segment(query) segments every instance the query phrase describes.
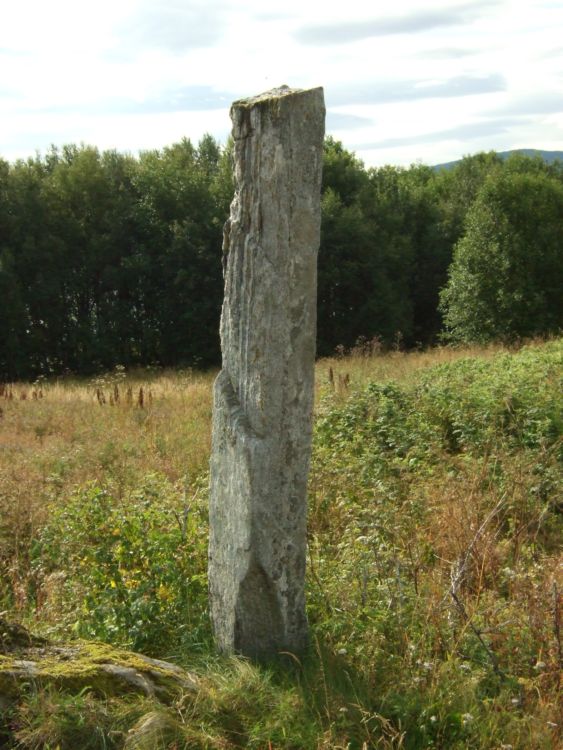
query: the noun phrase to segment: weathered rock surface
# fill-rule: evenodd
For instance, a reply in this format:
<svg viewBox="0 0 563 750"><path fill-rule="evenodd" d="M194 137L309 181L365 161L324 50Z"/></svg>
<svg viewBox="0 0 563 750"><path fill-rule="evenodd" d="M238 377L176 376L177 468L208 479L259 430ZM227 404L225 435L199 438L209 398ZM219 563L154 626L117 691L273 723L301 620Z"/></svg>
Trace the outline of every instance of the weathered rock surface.
<svg viewBox="0 0 563 750"><path fill-rule="evenodd" d="M320 231L320 193L325 112L322 89L292 90L284 86L254 98L235 102L231 109L235 147L235 172L236 190L224 236L225 295L221 320L222 370L215 383L211 469L209 582L211 615L217 644L221 650L266 659L279 651L302 652L307 642L304 588L306 549L306 486L310 454L316 323L316 265Z"/></svg>
<svg viewBox="0 0 563 750"><path fill-rule="evenodd" d="M198 681L194 676L173 664L100 643L82 642L67 645L53 644L29 634L22 626L10 624L0 618L0 702L16 698L22 686L31 683L40 686L52 685L56 688L78 693L86 687L103 696L116 695L126 692L134 692L152 697L166 703L183 692L198 690Z"/></svg>

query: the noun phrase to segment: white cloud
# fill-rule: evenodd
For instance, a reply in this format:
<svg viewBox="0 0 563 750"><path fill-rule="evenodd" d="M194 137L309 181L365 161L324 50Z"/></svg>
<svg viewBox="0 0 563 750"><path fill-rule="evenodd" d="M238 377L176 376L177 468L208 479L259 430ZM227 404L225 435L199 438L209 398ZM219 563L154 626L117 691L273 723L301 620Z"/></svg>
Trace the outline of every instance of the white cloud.
<svg viewBox="0 0 563 750"><path fill-rule="evenodd" d="M561 85L563 78L563 16L560 3L530 3L523 0L431 0L423 8L417 0L397 0L391 7L358 0L338 1L275 0L266 6L257 0L99 0L95 3L78 3L74 0L20 0L4 4L0 13L0 156L11 159L47 149L50 143L81 142L128 151L165 146L186 135L196 141L206 130L221 139L229 129L228 110L230 100L285 83L300 87L324 85L329 114L326 124L348 148L368 143L373 147L358 151L367 164L424 162L443 162L482 148L542 147L563 150Z"/></svg>

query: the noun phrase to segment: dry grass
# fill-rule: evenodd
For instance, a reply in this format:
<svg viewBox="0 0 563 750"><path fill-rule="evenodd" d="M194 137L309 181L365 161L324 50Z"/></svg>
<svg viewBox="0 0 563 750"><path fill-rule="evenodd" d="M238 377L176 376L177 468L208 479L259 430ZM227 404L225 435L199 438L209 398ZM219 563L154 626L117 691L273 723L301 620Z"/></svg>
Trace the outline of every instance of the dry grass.
<svg viewBox="0 0 563 750"><path fill-rule="evenodd" d="M109 485L118 498L139 484L146 473L157 472L173 482L190 481L206 470L210 446L211 388L213 374L185 373L163 373L158 376L138 372L126 377L115 373L93 381L63 380L37 385L22 383L12 384L0 398L0 558L7 568L13 602L19 611L27 606L30 542L44 523L51 505L65 503L78 486L93 482ZM143 404L138 403L142 388Z"/></svg>
<svg viewBox="0 0 563 750"><path fill-rule="evenodd" d="M337 394L345 396L350 391L361 387L369 381L382 382L390 380L404 382L410 379L417 371L437 365L450 363L466 358L489 359L502 352L509 351L505 347L497 344L484 347L439 347L415 352L391 351L386 353L372 352L369 347L360 348L345 356L326 358L318 361L316 369L317 394L325 389L334 390Z"/></svg>
<svg viewBox="0 0 563 750"><path fill-rule="evenodd" d="M206 472L209 460L213 372L139 370L127 373L118 367L114 372L90 379L61 378L50 382L5 384L0 391L0 538L4 549L0 555L8 564L13 598L19 610L26 607L29 545L44 522L51 505L65 503L76 488L89 482L104 483L118 498L139 484L148 472L160 473L173 483L189 483ZM333 391L342 401L368 381L406 380L421 369L467 357L491 358L501 347L458 349L444 347L427 351L410 353L358 350L351 355L318 361L316 369L317 400L325 393Z"/></svg>
<svg viewBox="0 0 563 750"><path fill-rule="evenodd" d="M16 384L11 387L14 398L0 400L4 412L0 421L0 476L4 480L8 475L18 482L31 474L38 474L43 491L51 492L52 485L67 486L98 478L103 472L125 479L128 472L156 470L174 479L188 471L199 473L206 462L209 450L212 375L188 374L164 374L155 380L142 379L140 372L119 382L110 376L90 382L71 380L42 384L42 398L21 398L35 389L28 384Z"/></svg>
<svg viewBox="0 0 563 750"><path fill-rule="evenodd" d="M475 748L504 746L546 748L559 740L557 663L561 658L561 558L557 543L558 516L539 497L556 482L556 444L527 450L499 444L495 450L447 450L411 471L407 454L391 450L384 474L362 475L370 460L369 435L352 446L353 437L362 434L362 414L354 411L366 382L396 381L406 394L421 369L469 358L490 359L504 348L441 349L415 353L366 351L319 361L315 372L319 427L330 410L352 411L354 435L350 440L336 431L317 437L310 484L309 555L309 608L318 657L297 693L295 683L271 683L269 674L237 663L231 668L221 664L207 675L217 686L208 704L210 733L219 721L222 746L233 713L266 738L278 737L278 747L298 746L286 738L300 737L306 747L346 747L351 736L371 746L403 747L405 716L410 715L411 747L463 747L469 732L462 717L473 713L480 726L471 737ZM12 384L0 390L0 596L0 603L25 616L42 601L39 618L57 617L57 589L51 597L47 576L40 598L33 576L30 551L52 508L85 508L75 489L91 482L108 489L120 512L150 473L161 474L170 505L189 484L190 490L205 487L210 447L212 373L139 371L126 374L119 370L97 379ZM205 567L205 491L192 515L199 532L197 575ZM526 369L523 374L535 406L539 394ZM400 431L405 416L400 408L388 425ZM494 659L511 678L495 683ZM61 538L55 534L53 555L60 556ZM423 724L427 727L418 744L412 738ZM182 716L181 735L194 727ZM457 744L446 745L443 738L460 736ZM198 595L206 607L205 583ZM425 744L433 731L436 744Z"/></svg>
<svg viewBox="0 0 563 750"><path fill-rule="evenodd" d="M135 371L127 374L117 371L91 380L59 379L52 382L8 384L0 392L0 506L4 524L13 529L16 539L24 527L27 534L41 519L47 504L54 499L63 498L77 486L90 481L110 480L121 493L148 472L159 472L174 482L186 476L193 478L206 470L209 456L212 401L211 388L215 373ZM317 395L332 388L344 397L369 380L407 380L416 370L468 356L491 357L499 348L463 349L440 348L425 352L377 354L373 356L356 355L319 361L316 368Z"/></svg>

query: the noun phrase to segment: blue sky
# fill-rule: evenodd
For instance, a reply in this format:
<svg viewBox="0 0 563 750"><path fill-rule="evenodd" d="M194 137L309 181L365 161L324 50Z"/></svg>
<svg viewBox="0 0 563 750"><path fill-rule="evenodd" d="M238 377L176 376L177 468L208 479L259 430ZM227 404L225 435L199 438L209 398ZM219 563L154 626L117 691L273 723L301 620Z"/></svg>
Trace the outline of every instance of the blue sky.
<svg viewBox="0 0 563 750"><path fill-rule="evenodd" d="M384 164L439 163L481 150L528 147L563 151L563 0L396 0L392 2L363 1L251 0L57 0L6 0L0 7L0 157L10 160L43 152L51 145L82 142L129 152L166 146L186 136L196 141L207 131L224 142L230 129L229 102L284 84L301 88L323 85L327 107L327 130L360 156L369 167Z"/></svg>

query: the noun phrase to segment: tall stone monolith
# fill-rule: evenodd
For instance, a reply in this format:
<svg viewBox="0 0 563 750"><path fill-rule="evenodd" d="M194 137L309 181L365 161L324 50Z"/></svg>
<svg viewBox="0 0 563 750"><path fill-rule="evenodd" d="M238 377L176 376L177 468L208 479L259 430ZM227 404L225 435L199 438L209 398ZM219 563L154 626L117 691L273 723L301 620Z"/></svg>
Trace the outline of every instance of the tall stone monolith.
<svg viewBox="0 0 563 750"><path fill-rule="evenodd" d="M304 595L306 552L306 490L311 440L316 322L316 268L320 231L320 195L325 111L322 89L296 90L284 87L232 104L236 191L224 233L225 293L221 321L222 369L215 383L211 469L209 579L211 617L218 649L263 659L282 651L299 652L306 646L308 632Z"/></svg>

